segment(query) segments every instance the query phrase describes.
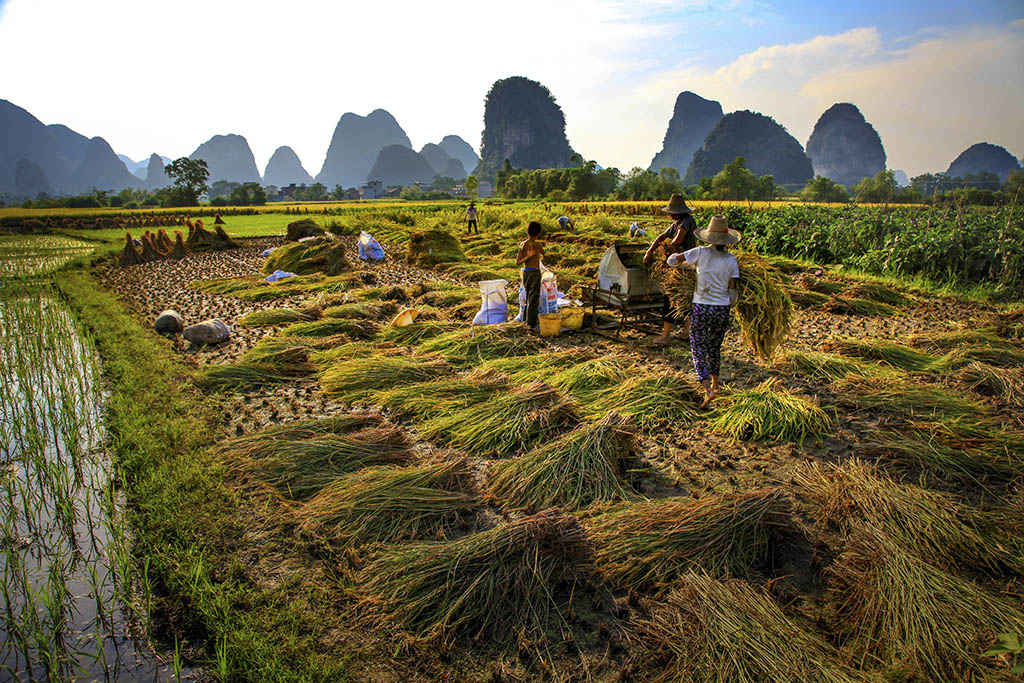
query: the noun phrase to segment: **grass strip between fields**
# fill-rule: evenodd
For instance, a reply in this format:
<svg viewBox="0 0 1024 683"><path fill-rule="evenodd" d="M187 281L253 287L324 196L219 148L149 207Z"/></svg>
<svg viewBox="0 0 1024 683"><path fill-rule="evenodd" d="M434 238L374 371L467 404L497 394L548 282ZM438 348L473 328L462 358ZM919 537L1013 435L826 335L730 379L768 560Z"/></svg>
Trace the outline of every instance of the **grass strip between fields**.
<svg viewBox="0 0 1024 683"><path fill-rule="evenodd" d="M84 327L92 334L100 352L109 393L105 415L111 451L127 496L127 514L134 536L138 565L147 564L162 594L159 617L183 616L186 635L202 640L212 657L208 664L222 680L301 681L345 681L345 662L323 656L317 641L331 624L324 608L331 601L314 583L265 587L248 577L241 556L245 528L244 501L228 484L228 473L209 448L215 441L214 407L182 381L188 370L173 360L165 343L130 317L113 295L104 291L85 269L64 271L57 279L57 287Z"/></svg>

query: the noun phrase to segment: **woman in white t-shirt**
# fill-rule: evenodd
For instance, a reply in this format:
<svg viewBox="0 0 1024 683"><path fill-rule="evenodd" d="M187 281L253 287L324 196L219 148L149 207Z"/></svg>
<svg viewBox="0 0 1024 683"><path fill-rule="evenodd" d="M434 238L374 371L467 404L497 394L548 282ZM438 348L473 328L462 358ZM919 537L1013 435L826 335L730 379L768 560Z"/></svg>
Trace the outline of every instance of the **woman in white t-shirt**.
<svg viewBox="0 0 1024 683"><path fill-rule="evenodd" d="M696 247L681 254L672 254L668 259L668 265L675 267L686 266L697 270L697 279L693 297L693 307L690 316L690 339L693 362L699 381L705 386L706 396L701 408L706 408L718 393L722 342L729 325L731 304L735 303L737 294L736 283L739 277L738 261L734 255L728 252L727 246L738 242L742 236L739 232L729 228L727 219L722 216L713 216L707 228L694 232L696 238L713 246Z"/></svg>

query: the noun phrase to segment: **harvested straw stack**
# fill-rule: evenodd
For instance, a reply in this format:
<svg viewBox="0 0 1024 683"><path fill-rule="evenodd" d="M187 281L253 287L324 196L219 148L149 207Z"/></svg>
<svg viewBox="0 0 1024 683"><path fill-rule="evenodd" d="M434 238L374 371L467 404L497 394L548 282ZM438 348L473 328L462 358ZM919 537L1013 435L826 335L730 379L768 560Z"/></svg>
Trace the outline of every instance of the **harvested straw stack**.
<svg viewBox="0 0 1024 683"><path fill-rule="evenodd" d="M463 328L436 336L422 343L419 348L425 352L441 354L458 366L473 366L484 360L535 353L540 347L540 342L521 325L514 323Z"/></svg>
<svg viewBox="0 0 1024 683"><path fill-rule="evenodd" d="M882 412L921 418L948 419L968 417L980 417L986 412L983 406L957 393L897 376L862 377L855 375L849 375L832 383L831 387L839 402L857 409Z"/></svg>
<svg viewBox="0 0 1024 683"><path fill-rule="evenodd" d="M294 308L290 307L265 309L253 311L237 321L238 325L250 327L265 326L314 321L320 319L323 310L319 306L310 308Z"/></svg>
<svg viewBox="0 0 1024 683"><path fill-rule="evenodd" d="M1011 405L1020 406L1024 405L1024 369L1019 367L1003 368L978 361L974 361L969 363L956 374L955 381L961 386L973 392L994 396Z"/></svg>
<svg viewBox="0 0 1024 683"><path fill-rule="evenodd" d="M927 680L942 681L992 679L996 674L991 668L992 660L985 661L979 656L991 643L998 632L1024 633L1024 613L991 595L974 583L934 567L908 551L883 532L864 530L851 537L838 561L828 570L831 602L837 631L847 637L850 647L859 654L879 660L883 665L907 668Z"/></svg>
<svg viewBox="0 0 1024 683"><path fill-rule="evenodd" d="M416 637L433 639L448 647L459 638L489 638L504 642L520 633L538 633L557 609L554 597L560 587L588 574L585 536L576 520L555 510L549 510L449 542L419 542L394 546L381 553L361 571L357 580L364 596L363 605L376 615L387 615Z"/></svg>
<svg viewBox="0 0 1024 683"><path fill-rule="evenodd" d="M586 350L570 349L563 351L553 351L523 356L513 356L488 360L481 364L482 368L490 369L507 375L512 381L523 383L548 378L549 383L568 392L568 387L556 379L563 370L569 370L592 358L592 353Z"/></svg>
<svg viewBox="0 0 1024 683"><path fill-rule="evenodd" d="M533 382L506 393L499 394L485 403L473 404L461 410L440 415L425 422L421 427L421 434L428 439L440 439L473 455L484 457L498 457L514 449L526 447L537 439L546 437L578 421L578 406L555 388L540 382Z"/></svg>
<svg viewBox="0 0 1024 683"><path fill-rule="evenodd" d="M771 378L752 390L734 393L722 399L723 405L709 423L713 431L738 439L769 440L779 442L801 442L808 437L819 438L829 433L832 427L832 420L812 399L797 394L781 386L777 379Z"/></svg>
<svg viewBox="0 0 1024 683"><path fill-rule="evenodd" d="M373 400L380 405L398 415L421 422L452 411L487 402L499 392L510 389L509 379L502 374L486 370L482 371L478 370L463 378L447 378L397 387L374 394Z"/></svg>
<svg viewBox="0 0 1024 683"><path fill-rule="evenodd" d="M595 547L594 558L597 571L614 586L627 590L655 589L668 585L689 571L703 570L715 574L747 575L768 561L772 542L789 526L789 504L779 489L766 489L744 494L710 496L695 500L671 499L616 507L583 522Z"/></svg>
<svg viewBox="0 0 1024 683"><path fill-rule="evenodd" d="M839 662L839 653L818 636L802 628L788 618L768 594L739 579L719 580L700 573L683 575L676 588L662 600L646 602L648 616L634 621L635 641L659 664L657 681L718 681L734 683L788 682L849 683L872 680Z"/></svg>
<svg viewBox="0 0 1024 683"><path fill-rule="evenodd" d="M891 367L911 372L930 372L939 360L936 356L916 350L901 344L876 340L864 340L853 338L834 338L826 341L822 348L827 352L847 357L858 358L883 363Z"/></svg>
<svg viewBox="0 0 1024 683"><path fill-rule="evenodd" d="M168 258L175 260L179 260L185 258L191 254L190 251L184 243L182 233L176 230L174 243L169 252Z"/></svg>
<svg viewBox="0 0 1024 683"><path fill-rule="evenodd" d="M635 373L631 359L610 355L605 355L599 357L579 362L556 372L548 381L554 386L569 394L584 405L590 404L603 392L619 384Z"/></svg>
<svg viewBox="0 0 1024 683"><path fill-rule="evenodd" d="M674 371L657 371L647 374L640 374L597 394L585 408L589 415L598 416L613 410L630 419L641 429L646 430L684 426L693 422L698 414L696 408L702 399L702 392L690 375Z"/></svg>
<svg viewBox="0 0 1024 683"><path fill-rule="evenodd" d="M140 264L145 262L134 245L134 241L130 232L126 232L125 245L119 260L119 265L123 267Z"/></svg>
<svg viewBox="0 0 1024 683"><path fill-rule="evenodd" d="M389 542L404 539L432 539L462 521L474 506L471 466L466 456L452 456L405 467L372 467L361 470L330 483L299 509L296 514L300 529L313 535L346 546L376 542Z"/></svg>
<svg viewBox="0 0 1024 683"><path fill-rule="evenodd" d="M979 569L995 574L1021 564L982 535L978 516L946 495L909 484L893 481L865 463L854 461L846 464L824 466L811 464L796 473L794 481L818 509L817 521L823 525L836 525L845 535L862 526L878 530L899 541L901 547L947 568Z"/></svg>
<svg viewBox="0 0 1024 683"><path fill-rule="evenodd" d="M371 321L345 318L327 318L305 322L297 322L290 325L283 330L281 334L296 337L325 337L337 335L344 335L352 339L369 339L375 336L377 329L376 324Z"/></svg>
<svg viewBox="0 0 1024 683"><path fill-rule="evenodd" d="M296 421L269 428L257 433L231 439L222 444L217 450L223 454L234 453L245 453L247 457L255 459L272 457L277 453L281 444L288 441L298 441L314 439L330 435L339 435L361 430L368 427L380 426L383 420L381 416L365 411L356 411L324 418Z"/></svg>
<svg viewBox="0 0 1024 683"><path fill-rule="evenodd" d="M378 336L381 341L412 345L416 345L423 341L460 330L465 328L463 324L449 321L433 320L421 320L408 325L400 327L390 326L385 326Z"/></svg>
<svg viewBox="0 0 1024 683"><path fill-rule="evenodd" d="M818 381L830 382L841 379L851 374L865 376L875 376L886 372L879 366L871 366L855 359L829 353L813 352L785 351L783 355L776 363L778 367L799 376Z"/></svg>
<svg viewBox="0 0 1024 683"><path fill-rule="evenodd" d="M766 364L770 362L774 353L783 343L790 330L793 307L780 274L757 255L749 252L737 253L741 277L739 288L739 298L735 311L740 324L741 337L759 360Z"/></svg>
<svg viewBox="0 0 1024 683"><path fill-rule="evenodd" d="M320 374L321 385L328 396L342 400L351 401L364 399L372 392L401 385L421 382L449 374L452 370L451 365L445 360L437 356L376 355L368 358L358 358L336 361L326 366Z"/></svg>
<svg viewBox="0 0 1024 683"><path fill-rule="evenodd" d="M579 426L573 431L553 441L540 445L518 458L496 463L488 487L489 496L507 507L538 510L553 506L566 510L577 510L596 501L633 500L639 497L623 480L633 444L634 431L628 421L611 411L597 423Z"/></svg>

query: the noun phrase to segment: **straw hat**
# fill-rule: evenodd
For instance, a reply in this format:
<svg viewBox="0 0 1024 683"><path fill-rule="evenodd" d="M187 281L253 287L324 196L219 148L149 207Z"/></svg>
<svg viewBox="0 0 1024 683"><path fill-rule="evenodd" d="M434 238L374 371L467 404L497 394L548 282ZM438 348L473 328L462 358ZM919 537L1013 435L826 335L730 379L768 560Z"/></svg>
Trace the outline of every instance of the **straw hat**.
<svg viewBox="0 0 1024 683"><path fill-rule="evenodd" d="M670 214L686 214L691 212L688 206L687 206L683 197L677 194L672 194L669 201L668 205L660 209L662 212Z"/></svg>
<svg viewBox="0 0 1024 683"><path fill-rule="evenodd" d="M713 244L724 244L722 245L734 244L740 241L742 234L730 228L726 217L722 216L713 216L707 228L695 230L694 234L699 240Z"/></svg>

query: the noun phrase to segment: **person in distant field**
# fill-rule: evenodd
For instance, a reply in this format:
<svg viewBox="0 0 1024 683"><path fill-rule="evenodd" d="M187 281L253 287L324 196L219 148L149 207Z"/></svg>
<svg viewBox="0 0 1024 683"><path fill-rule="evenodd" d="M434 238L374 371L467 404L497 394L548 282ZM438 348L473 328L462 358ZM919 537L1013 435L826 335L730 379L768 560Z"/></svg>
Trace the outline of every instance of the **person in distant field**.
<svg viewBox="0 0 1024 683"><path fill-rule="evenodd" d="M569 230L573 230L575 226L573 222L569 217L565 216L561 216L558 220L561 229L568 231Z"/></svg>
<svg viewBox="0 0 1024 683"><path fill-rule="evenodd" d="M659 245L663 245L666 256L672 253L687 251L697 246L694 234L697 226L683 197L677 194L672 194L668 203L661 211L668 214L673 219L673 223L653 241L645 254L643 261L646 266L650 264ZM656 345L665 345L670 342L672 326L675 319L671 311L671 305L666 297L662 312L663 322L662 334L651 341ZM688 332L689 318L685 318L683 332Z"/></svg>
<svg viewBox="0 0 1024 683"><path fill-rule="evenodd" d="M478 234L477 221L477 213L474 202L471 202L466 214L468 223L467 234L476 233Z"/></svg>
<svg viewBox="0 0 1024 683"><path fill-rule="evenodd" d="M742 234L729 227L727 219L722 216L714 216L706 229L696 231L696 238L713 246L698 246L681 253L674 253L667 258L667 265L674 267L690 267L697 271L697 280L694 292L689 333L693 363L699 380L705 388L706 396L700 408L707 408L718 393L722 342L729 326L731 306L738 300L737 282L740 275L737 258L728 251L727 247L740 241Z"/></svg>
<svg viewBox="0 0 1024 683"><path fill-rule="evenodd" d="M541 281L540 260L544 253L543 245L537 239L541 233L541 224L533 220L528 226L527 230L528 238L520 243L516 262L516 266L522 265L522 282L526 292L526 312L523 319L530 329L538 330Z"/></svg>

